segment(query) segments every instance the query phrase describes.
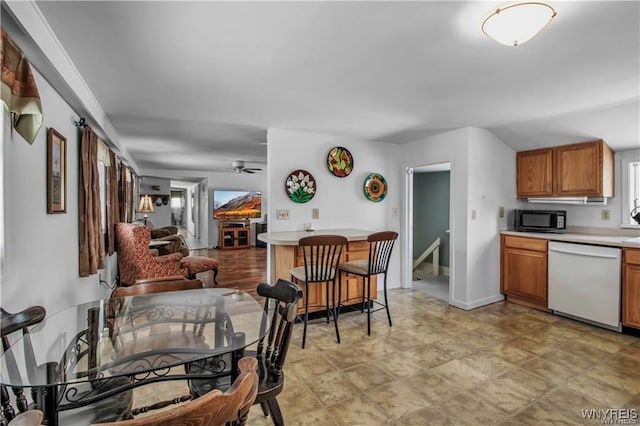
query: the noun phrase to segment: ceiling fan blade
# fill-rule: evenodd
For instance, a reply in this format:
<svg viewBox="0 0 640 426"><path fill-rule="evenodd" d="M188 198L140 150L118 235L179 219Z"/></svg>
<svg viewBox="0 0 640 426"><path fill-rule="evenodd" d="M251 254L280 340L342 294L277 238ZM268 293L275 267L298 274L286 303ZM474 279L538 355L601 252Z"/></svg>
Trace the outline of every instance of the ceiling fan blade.
<svg viewBox="0 0 640 426"><path fill-rule="evenodd" d="M260 168L246 168L243 170L258 171L262 171L262 169Z"/></svg>
<svg viewBox="0 0 640 426"><path fill-rule="evenodd" d="M242 169L243 172L251 174L256 173L250 169Z"/></svg>

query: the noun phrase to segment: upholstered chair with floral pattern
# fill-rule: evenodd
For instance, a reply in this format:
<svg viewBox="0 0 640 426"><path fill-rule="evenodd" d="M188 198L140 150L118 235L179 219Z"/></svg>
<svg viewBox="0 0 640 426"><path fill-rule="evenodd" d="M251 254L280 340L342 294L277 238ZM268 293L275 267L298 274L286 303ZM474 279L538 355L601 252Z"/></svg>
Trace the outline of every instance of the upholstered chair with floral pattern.
<svg viewBox="0 0 640 426"><path fill-rule="evenodd" d="M189 271L181 266L182 253L175 253L164 256L154 256L149 249L150 237L150 228L136 224L118 223L116 227L117 254L120 280L120 285L132 285L139 280L180 275L187 276Z"/></svg>

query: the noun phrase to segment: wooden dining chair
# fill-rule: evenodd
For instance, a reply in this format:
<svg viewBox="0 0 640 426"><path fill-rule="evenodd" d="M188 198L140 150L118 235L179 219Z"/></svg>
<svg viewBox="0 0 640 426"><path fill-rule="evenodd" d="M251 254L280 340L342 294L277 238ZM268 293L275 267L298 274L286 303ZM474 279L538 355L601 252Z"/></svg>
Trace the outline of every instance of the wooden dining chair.
<svg viewBox="0 0 640 426"><path fill-rule="evenodd" d="M160 413L143 416L134 419L115 422L94 424L91 426L177 426L181 425L198 426L217 426L233 422L237 425L245 425L249 411L255 399L258 388L258 374L256 373L258 362L256 358L244 357L239 360L238 366L240 373L231 386L227 391L213 390L200 397Z"/></svg>
<svg viewBox="0 0 640 426"><path fill-rule="evenodd" d="M333 317L335 327L337 342L340 343L340 338L336 310L336 286L336 273L342 250L347 243L347 238L337 235L318 235L301 238L298 244L303 253L304 265L292 268L290 272L292 281L296 279L304 284L304 290L305 306L304 310L302 348L305 348L306 342L309 307L309 298L310 286L317 284L325 284L325 303L321 306L326 309L326 322L330 322L330 316Z"/></svg>
<svg viewBox="0 0 640 426"><path fill-rule="evenodd" d="M259 284L257 288L258 295L266 298L264 306L265 312L264 321L261 326L263 337L258 341L257 351L245 350L245 356L255 356L258 362L259 388L253 404L260 404L265 416L270 415L275 426L284 426L284 420L276 397L284 390L284 375L283 370L297 314L298 303L303 294L299 286L286 280L279 279L274 286L264 283ZM192 380L190 384L192 395L196 396L206 394L218 384L213 381L199 380ZM268 333L266 333L267 319L271 321ZM197 372L194 368L193 372Z"/></svg>
<svg viewBox="0 0 640 426"><path fill-rule="evenodd" d="M392 322L389 307L387 295L387 274L391 253L395 242L398 236L398 232L388 231L384 231L371 234L366 238L369 245L369 251L367 260L355 260L341 263L339 267L339 271L363 277L362 282L363 287L362 292L362 307L367 306L367 334L370 335L371 327L370 317L372 312L380 309L386 309L389 325L392 326ZM384 274L384 282L383 286L384 298L384 304L371 299L371 277L378 274ZM342 295L342 274L339 274L338 285L338 293ZM376 303L379 307L373 311L371 309L371 305Z"/></svg>

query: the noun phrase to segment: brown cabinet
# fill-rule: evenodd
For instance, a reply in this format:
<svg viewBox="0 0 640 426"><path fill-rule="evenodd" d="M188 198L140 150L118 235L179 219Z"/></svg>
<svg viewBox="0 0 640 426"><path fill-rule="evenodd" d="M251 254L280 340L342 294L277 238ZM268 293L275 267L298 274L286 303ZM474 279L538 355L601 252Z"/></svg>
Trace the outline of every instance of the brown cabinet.
<svg viewBox="0 0 640 426"><path fill-rule="evenodd" d="M533 238L502 235L501 240L501 292L505 294L508 300L536 308L548 311L547 262L547 240Z"/></svg>
<svg viewBox="0 0 640 426"><path fill-rule="evenodd" d="M290 269L295 266L300 266L304 265L304 261L302 251L298 246L284 245L272 245L272 276L275 282L278 278L291 280ZM342 293L340 299L341 305L352 305L361 303L363 287L361 283L362 278L351 274L342 273ZM348 243L342 252L340 262L359 259L367 259L368 255L368 243L365 241L353 241ZM309 287L309 312L318 311L324 309L319 305L324 305L326 297L325 284L322 283L318 284L311 284ZM371 278L371 299L377 298L377 281L375 276ZM300 300L298 307L298 312L304 312L304 305L305 301L303 296ZM304 291L304 283L298 283L301 287ZM333 297L331 290L329 297Z"/></svg>
<svg viewBox="0 0 640 426"><path fill-rule="evenodd" d="M553 192L552 182L553 170L553 152L551 148L542 149L522 152L517 153L517 169L516 180L518 197L536 197L551 196Z"/></svg>
<svg viewBox="0 0 640 426"><path fill-rule="evenodd" d="M247 220L229 221L219 221L219 241L218 245L219 249L233 249L246 248L250 247L250 224L248 218Z"/></svg>
<svg viewBox="0 0 640 426"><path fill-rule="evenodd" d="M614 193L614 158L613 151L601 140L596 141L536 150L517 152L516 168L517 198L557 196L593 196L612 197Z"/></svg>
<svg viewBox="0 0 640 426"><path fill-rule="evenodd" d="M622 307L622 321L624 326L632 327L640 329L640 250L624 248L623 253L623 285L622 298L623 302Z"/></svg>

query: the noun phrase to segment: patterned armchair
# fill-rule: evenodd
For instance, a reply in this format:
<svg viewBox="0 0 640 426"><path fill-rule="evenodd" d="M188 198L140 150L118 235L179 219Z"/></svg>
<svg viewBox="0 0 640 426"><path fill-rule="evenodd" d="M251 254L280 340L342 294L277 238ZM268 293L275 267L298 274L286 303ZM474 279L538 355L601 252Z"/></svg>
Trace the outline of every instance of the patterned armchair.
<svg viewBox="0 0 640 426"><path fill-rule="evenodd" d="M164 256L154 256L149 249L150 235L150 231L148 227L125 223L118 223L116 226L116 236L118 263L121 285L132 285L138 280L181 275L186 276L189 272L181 266L182 253L175 253Z"/></svg>

